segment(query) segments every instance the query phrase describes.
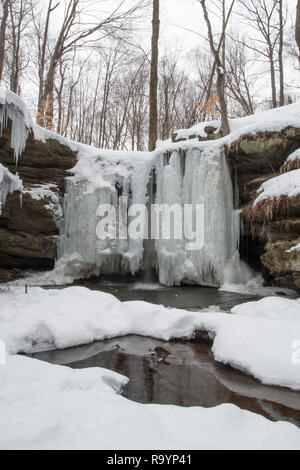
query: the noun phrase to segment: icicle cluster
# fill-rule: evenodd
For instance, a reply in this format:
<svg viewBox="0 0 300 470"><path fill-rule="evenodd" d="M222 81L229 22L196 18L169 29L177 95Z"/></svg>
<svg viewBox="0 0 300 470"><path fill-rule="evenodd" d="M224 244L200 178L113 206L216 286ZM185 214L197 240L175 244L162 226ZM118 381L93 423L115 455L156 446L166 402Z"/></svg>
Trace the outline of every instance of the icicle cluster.
<svg viewBox="0 0 300 470"><path fill-rule="evenodd" d="M20 179L17 175L14 175L8 171L5 167L0 164L0 216L2 212L2 209L6 201L6 199L9 193L11 193L15 191L20 191L22 194L23 188L22 182Z"/></svg>
<svg viewBox="0 0 300 470"><path fill-rule="evenodd" d="M11 146L14 151L15 158L17 163L21 154L25 148L28 135L28 113L22 100L16 95L4 89L0 89L0 134L2 134L3 128L7 127L8 121L10 119L12 123L11 136Z"/></svg>

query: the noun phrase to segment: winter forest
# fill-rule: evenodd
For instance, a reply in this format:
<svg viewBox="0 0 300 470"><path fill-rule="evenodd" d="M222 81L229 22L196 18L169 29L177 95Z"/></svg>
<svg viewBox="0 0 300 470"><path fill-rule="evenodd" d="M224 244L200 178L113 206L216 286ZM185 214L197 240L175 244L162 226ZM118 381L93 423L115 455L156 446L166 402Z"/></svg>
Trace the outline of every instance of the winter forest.
<svg viewBox="0 0 300 470"><path fill-rule="evenodd" d="M146 150L148 146L149 112L149 82L151 62L151 0L117 2L76 0L68 2L21 0L1 1L0 77L7 88L18 94L29 94L32 108L38 124L76 141L114 150ZM168 139L174 129L189 128L199 122L217 119L220 114L219 92L215 77L221 66L225 76L223 87L226 98L227 112L230 118L246 116L260 109L269 109L295 102L299 92L298 79L300 38L295 34L296 2L272 1L229 1L217 0L206 7L215 45L212 51L202 12L200 1L186 0L186 9L193 8L192 14L198 15L198 28L194 30L187 24L177 24L178 41L169 42L164 23L158 65L158 140ZM181 47L180 36L190 31L192 47ZM172 6L176 1L165 6L161 1L165 17L172 14Z"/></svg>
<svg viewBox="0 0 300 470"><path fill-rule="evenodd" d="M99 450L100 464L142 468L163 464L176 466L200 464L203 450L300 450L300 0L0 0L0 450Z"/></svg>

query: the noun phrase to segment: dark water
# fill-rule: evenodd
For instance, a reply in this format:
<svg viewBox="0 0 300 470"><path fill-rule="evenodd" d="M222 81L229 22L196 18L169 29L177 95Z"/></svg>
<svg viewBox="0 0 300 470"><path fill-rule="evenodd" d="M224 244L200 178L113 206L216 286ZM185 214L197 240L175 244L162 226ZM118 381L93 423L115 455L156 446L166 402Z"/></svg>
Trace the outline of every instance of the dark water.
<svg viewBox="0 0 300 470"><path fill-rule="evenodd" d="M192 286L172 287L165 287L157 283L148 284L143 283L138 280L130 282L123 282L117 277L115 281L102 279L95 279L86 281L82 281L75 284L83 286L93 290L98 290L112 294L122 301L132 301L139 300L161 305L168 307L190 310L198 310L212 306L216 306L225 311L229 311L234 306L241 303L260 299L260 297L226 292L221 292L216 288Z"/></svg>
<svg viewBox="0 0 300 470"><path fill-rule="evenodd" d="M242 408L262 415L274 421L285 420L300 426L300 393L280 388L262 385L253 378L231 368L215 362L211 350L210 345L204 342L200 343L180 342L167 343L157 340L135 336L129 336L95 343L90 345L73 348L67 350L36 353L31 356L53 363L62 364L75 368L103 367L117 372L126 376L130 379L122 394L132 400L143 403L173 404L183 406L196 406L211 407L224 403L232 403ZM159 362L157 356L151 355L151 350L160 345L166 345L172 350L172 354L167 359L169 363Z"/></svg>

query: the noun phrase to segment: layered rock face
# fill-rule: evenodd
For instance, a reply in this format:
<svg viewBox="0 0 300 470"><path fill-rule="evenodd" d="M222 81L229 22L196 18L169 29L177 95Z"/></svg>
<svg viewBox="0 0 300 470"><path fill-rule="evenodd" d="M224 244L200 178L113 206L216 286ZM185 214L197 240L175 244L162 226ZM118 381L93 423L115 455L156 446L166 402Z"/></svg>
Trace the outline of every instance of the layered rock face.
<svg viewBox="0 0 300 470"><path fill-rule="evenodd" d="M263 183L281 174L285 169L285 163L288 156L300 147L300 129L289 127L280 132L269 132L243 136L237 141L230 145L226 152L231 165L233 178L236 182L236 188L238 192L236 199L242 209L241 213L243 226L241 249L241 253L254 268L259 268L270 283L281 287L288 287L300 289L300 251L287 252L300 242L300 197L283 197L273 200L267 199L255 207L253 204L257 196L257 191ZM293 168L298 167L294 163Z"/></svg>
<svg viewBox="0 0 300 470"><path fill-rule="evenodd" d="M67 147L54 140L49 139L44 142L35 141L31 133L28 138L25 149L16 167L14 152L11 148L11 130L9 121L8 128L3 130L0 140L0 162L13 174L18 173L23 182L24 192L22 196L18 192L8 195L0 220L0 282L10 280L19 275L19 271L27 269L45 269L53 267L56 257L56 245L55 238L59 233L59 203L64 194L65 186L65 179L68 174L67 170L71 169L76 163L76 154Z"/></svg>

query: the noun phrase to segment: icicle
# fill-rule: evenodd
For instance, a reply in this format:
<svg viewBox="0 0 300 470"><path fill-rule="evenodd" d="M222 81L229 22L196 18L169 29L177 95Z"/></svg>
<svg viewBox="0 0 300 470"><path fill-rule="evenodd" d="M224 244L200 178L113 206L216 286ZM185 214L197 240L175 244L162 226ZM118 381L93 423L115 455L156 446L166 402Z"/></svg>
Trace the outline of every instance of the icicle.
<svg viewBox="0 0 300 470"><path fill-rule="evenodd" d="M1 215L3 207L4 207L8 194L13 192L16 191L20 191L22 194L23 188L22 182L18 176L19 175L14 175L8 171L5 167L0 164L0 215Z"/></svg>
<svg viewBox="0 0 300 470"><path fill-rule="evenodd" d="M8 119L12 120L11 141L11 147L14 151L15 160L18 165L18 160L25 148L28 136L28 130L24 122L24 116L20 110L13 105L5 103L7 104L0 105L0 119L1 133L2 135L3 128L7 127Z"/></svg>
<svg viewBox="0 0 300 470"><path fill-rule="evenodd" d="M9 119L12 123L11 138L11 147L14 151L14 153L16 164L18 164L18 160L25 148L30 128L32 124L32 121L28 111L22 99L11 91L0 88L0 133L2 136L3 129L7 127Z"/></svg>

